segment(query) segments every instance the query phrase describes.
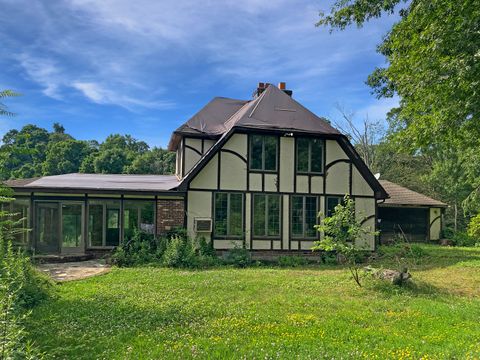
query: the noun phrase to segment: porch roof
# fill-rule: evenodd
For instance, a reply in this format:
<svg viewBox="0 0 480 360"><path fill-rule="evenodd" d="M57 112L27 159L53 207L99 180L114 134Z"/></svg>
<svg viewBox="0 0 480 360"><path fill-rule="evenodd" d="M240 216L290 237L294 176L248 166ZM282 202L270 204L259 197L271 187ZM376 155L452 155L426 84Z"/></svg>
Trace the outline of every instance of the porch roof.
<svg viewBox="0 0 480 360"><path fill-rule="evenodd" d="M383 202L379 203L379 206L418 206L441 207L447 207L447 204L424 195L386 180L378 180L382 186L386 191L390 197Z"/></svg>
<svg viewBox="0 0 480 360"><path fill-rule="evenodd" d="M166 192L175 190L179 183L178 178L174 175L140 175L108 174L88 174L72 173L70 174L48 176L37 178L13 180L7 180L4 184L20 191L23 189L31 191L38 190L44 191L53 190L75 190L92 191L139 192Z"/></svg>

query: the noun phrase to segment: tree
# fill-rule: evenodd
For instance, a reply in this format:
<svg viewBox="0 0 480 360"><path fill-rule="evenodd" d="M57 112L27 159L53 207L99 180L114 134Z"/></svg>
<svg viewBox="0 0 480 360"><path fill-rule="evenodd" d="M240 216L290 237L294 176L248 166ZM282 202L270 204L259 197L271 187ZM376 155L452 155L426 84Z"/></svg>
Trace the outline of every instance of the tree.
<svg viewBox="0 0 480 360"><path fill-rule="evenodd" d="M108 149L98 153L93 162L94 169L95 173L116 174L120 174L124 173L125 166L128 164L127 156L123 150L119 149Z"/></svg>
<svg viewBox="0 0 480 360"><path fill-rule="evenodd" d="M323 234L322 239L316 242L311 250L333 251L344 257L353 278L359 287L361 286L360 275L360 267L357 261L360 253L365 250L362 246L368 236L378 234L368 227L361 224L365 219L360 218L356 215L354 201L346 195L342 204L337 205L332 216L322 219L319 225L316 225L316 229Z"/></svg>
<svg viewBox="0 0 480 360"><path fill-rule="evenodd" d="M378 68L368 77L368 83L379 97L390 97L396 94L400 97L400 105L396 116L398 136L404 137L410 146L427 151L433 139L449 144L454 140L462 141L466 138L479 136L480 95L478 91L480 72L478 31L480 31L480 7L476 1L466 0L455 1L449 0L416 0L408 2L401 0L337 0L333 6L329 15L322 14L318 25L325 25L334 28L343 29L352 24L359 26L370 19L379 17L386 13L392 14L399 8L400 21L395 24L384 39L378 50L388 60L388 67Z"/></svg>
<svg viewBox="0 0 480 360"><path fill-rule="evenodd" d="M155 147L150 151L144 153L136 157L133 161L131 165L126 168L126 172L132 174L174 174L175 170L175 153L164 149Z"/></svg>
<svg viewBox="0 0 480 360"><path fill-rule="evenodd" d="M376 159L377 153L377 149L376 145L384 135L384 128L381 121L377 120L373 121L369 119L368 114L362 121L361 125L357 125L354 120L355 114L352 112L347 112L344 108L337 104L337 109L341 115L342 121L335 121L334 124L340 131L348 136L353 143L360 156L368 167L373 171L377 163Z"/></svg>
<svg viewBox="0 0 480 360"><path fill-rule="evenodd" d="M78 172L84 158L92 152L87 143L83 141L73 140L64 140L66 141L52 142L49 143L47 150L46 158L42 165L43 175L55 175Z"/></svg>
<svg viewBox="0 0 480 360"><path fill-rule="evenodd" d="M15 114L9 111L8 112L8 107L4 104L1 101L2 100L6 98L15 97L20 96L20 94L15 92L11 90L3 90L1 91L0 91L0 116L14 116Z"/></svg>

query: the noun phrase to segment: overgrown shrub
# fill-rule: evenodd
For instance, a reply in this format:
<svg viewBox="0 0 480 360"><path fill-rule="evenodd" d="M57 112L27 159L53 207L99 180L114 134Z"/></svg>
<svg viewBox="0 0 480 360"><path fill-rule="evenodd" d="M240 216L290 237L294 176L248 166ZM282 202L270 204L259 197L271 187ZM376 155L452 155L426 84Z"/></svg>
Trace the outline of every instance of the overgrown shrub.
<svg viewBox="0 0 480 360"><path fill-rule="evenodd" d="M292 255L294 256L280 256L277 261L278 265L282 267L299 267L304 266L308 264L308 260L305 257Z"/></svg>
<svg viewBox="0 0 480 360"><path fill-rule="evenodd" d="M210 242L206 242L205 238L193 239L189 238L184 230L177 230L169 233L168 237L155 238L153 235L138 231L135 231L133 237L117 248L112 255L112 263L119 266L131 266L151 264L155 264L160 266L173 267L197 268L213 266L218 263L214 250Z"/></svg>
<svg viewBox="0 0 480 360"><path fill-rule="evenodd" d="M14 250L11 241L5 240L1 231L0 234L0 359L15 359L36 358L40 357L31 344L25 341L25 337L26 333L23 326L23 322L28 315L30 309L41 301L47 298L52 290L52 284L50 280L38 272L32 265L29 258L25 256L21 249Z"/></svg>
<svg viewBox="0 0 480 360"><path fill-rule="evenodd" d="M454 233L453 237L451 238L453 245L458 246L470 247L475 246L477 242L480 242L477 238L470 236L469 233L459 231L459 232Z"/></svg>
<svg viewBox="0 0 480 360"><path fill-rule="evenodd" d="M244 268L250 265L252 261L250 253L248 250L242 247L235 245L235 247L234 248L229 250L224 260L226 264L234 265L235 267Z"/></svg>

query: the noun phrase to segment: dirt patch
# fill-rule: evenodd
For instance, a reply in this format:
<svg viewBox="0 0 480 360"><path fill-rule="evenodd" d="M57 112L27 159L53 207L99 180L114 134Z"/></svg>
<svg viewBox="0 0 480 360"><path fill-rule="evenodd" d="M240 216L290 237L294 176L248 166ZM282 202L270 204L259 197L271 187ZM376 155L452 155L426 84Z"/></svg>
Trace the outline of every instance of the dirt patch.
<svg viewBox="0 0 480 360"><path fill-rule="evenodd" d="M56 281L60 282L83 279L89 277L99 275L108 272L111 268L102 260L88 260L88 261L46 264L40 264L36 266L40 271L49 275Z"/></svg>

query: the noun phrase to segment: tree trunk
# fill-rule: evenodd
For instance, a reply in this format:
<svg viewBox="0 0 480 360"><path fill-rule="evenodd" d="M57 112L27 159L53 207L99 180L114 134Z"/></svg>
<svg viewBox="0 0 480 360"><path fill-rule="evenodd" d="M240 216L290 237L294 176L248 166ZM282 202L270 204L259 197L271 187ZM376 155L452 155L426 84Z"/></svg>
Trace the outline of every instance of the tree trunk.
<svg viewBox="0 0 480 360"><path fill-rule="evenodd" d="M454 208L454 229L456 233L457 231L457 221L458 211L457 204L455 201Z"/></svg>

